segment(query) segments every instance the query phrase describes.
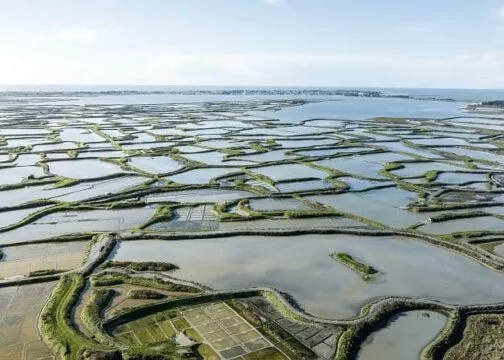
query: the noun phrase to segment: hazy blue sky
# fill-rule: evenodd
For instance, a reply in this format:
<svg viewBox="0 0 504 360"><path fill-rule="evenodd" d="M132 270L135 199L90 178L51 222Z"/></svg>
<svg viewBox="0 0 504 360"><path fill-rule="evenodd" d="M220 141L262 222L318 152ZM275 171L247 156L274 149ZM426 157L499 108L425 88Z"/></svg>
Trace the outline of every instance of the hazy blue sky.
<svg viewBox="0 0 504 360"><path fill-rule="evenodd" d="M0 0L0 84L126 84L283 85L370 86L504 88L504 0L198 0Z"/></svg>

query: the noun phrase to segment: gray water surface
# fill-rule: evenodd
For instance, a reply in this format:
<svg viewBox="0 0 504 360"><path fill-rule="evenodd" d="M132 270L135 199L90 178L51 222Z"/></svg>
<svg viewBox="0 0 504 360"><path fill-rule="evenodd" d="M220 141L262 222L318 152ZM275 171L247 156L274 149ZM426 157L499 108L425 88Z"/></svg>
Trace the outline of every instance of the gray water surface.
<svg viewBox="0 0 504 360"><path fill-rule="evenodd" d="M389 360L393 359L408 360L418 360L422 350L429 342L433 340L446 324L447 319L444 315L431 311L408 311L397 315L390 319L385 327L370 335L361 346L361 349L356 360Z"/></svg>
<svg viewBox="0 0 504 360"><path fill-rule="evenodd" d="M403 237L373 237L342 235L304 235L285 237L249 236L171 241L154 240L130 242L122 242L112 256L115 260L144 261L166 261L175 263L181 268L173 274L178 277L199 282L216 289L238 289L257 286L266 286L276 288L291 294L309 312L323 317L336 318L345 318L356 314L362 305L379 296L404 296L433 298L447 303L466 304L490 303L504 301L504 276L456 253ZM329 255L335 251L346 252L381 271L374 282L364 282L360 275L332 259Z"/></svg>

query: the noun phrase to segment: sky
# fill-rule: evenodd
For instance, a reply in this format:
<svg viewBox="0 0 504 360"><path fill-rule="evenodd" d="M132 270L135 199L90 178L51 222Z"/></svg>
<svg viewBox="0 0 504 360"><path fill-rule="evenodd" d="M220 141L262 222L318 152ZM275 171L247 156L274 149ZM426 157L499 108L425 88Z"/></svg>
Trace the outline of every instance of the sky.
<svg viewBox="0 0 504 360"><path fill-rule="evenodd" d="M0 0L0 84L74 84L189 85L308 86L472 88L504 88L504 0L224 0Z"/></svg>

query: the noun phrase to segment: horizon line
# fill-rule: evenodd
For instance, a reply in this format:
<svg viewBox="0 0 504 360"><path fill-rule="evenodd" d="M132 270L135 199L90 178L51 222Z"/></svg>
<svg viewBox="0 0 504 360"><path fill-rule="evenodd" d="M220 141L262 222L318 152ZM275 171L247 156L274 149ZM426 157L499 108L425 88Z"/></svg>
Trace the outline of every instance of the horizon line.
<svg viewBox="0 0 504 360"><path fill-rule="evenodd" d="M202 88L206 87L213 88L284 88L326 88L353 89L357 88L370 89L414 89L437 90L483 90L504 91L504 88L492 87L488 88L470 87L439 87L421 86L417 87L405 86L381 86L359 85L250 85L246 84L240 85L228 85L224 84L220 85L213 85L177 84L136 84L126 83L104 84L78 83L74 84L38 83L21 83L1 84L0 82L0 91L2 91L1 87L39 87L80 87L78 86L86 87L171 87Z"/></svg>

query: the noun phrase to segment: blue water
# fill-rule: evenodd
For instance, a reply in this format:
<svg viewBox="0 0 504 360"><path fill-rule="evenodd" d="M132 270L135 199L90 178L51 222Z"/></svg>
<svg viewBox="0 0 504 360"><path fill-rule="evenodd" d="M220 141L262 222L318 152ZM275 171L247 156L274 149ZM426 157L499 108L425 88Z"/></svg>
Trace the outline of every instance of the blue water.
<svg viewBox="0 0 504 360"><path fill-rule="evenodd" d="M338 101L326 101L318 103L312 103L300 106L285 108L281 110L273 112L255 112L255 114L260 114L280 119L280 121L287 122L318 118L353 119L364 119L376 117L399 117L422 118L447 118L465 115L460 109L466 106L468 103L456 102L448 102L429 100L419 100L388 98L370 98L348 97L340 97Z"/></svg>
<svg viewBox="0 0 504 360"><path fill-rule="evenodd" d="M504 90L426 89L378 88L358 88L364 91L379 91L384 94L416 96L422 99L352 97L333 95L313 95L298 93L304 90L339 90L348 88L337 87L331 88L298 87L294 88L272 87L209 87L167 86L99 86L81 85L69 86L47 85L26 85L22 86L0 86L0 91L15 91L34 92L24 97L14 94L0 94L0 106L5 106L25 104L62 105L94 105L151 104L234 101L299 99L316 100L320 102L287 108L273 112L256 112L255 114L276 118L286 122L317 118L360 119L366 119L374 117L442 118L463 116L461 109L470 103L493 99L504 99ZM145 92L160 91L180 91L180 93L151 94L147 93L125 94L100 94L100 92L113 90ZM224 90L259 90L276 92L273 94L262 93L228 94L218 93ZM58 96L47 96L52 92L75 92L78 91L97 92L91 95L71 94L58 94ZM190 94L191 91L212 91L217 93ZM453 99L457 101L439 101L446 98ZM295 90L296 94L288 93Z"/></svg>

